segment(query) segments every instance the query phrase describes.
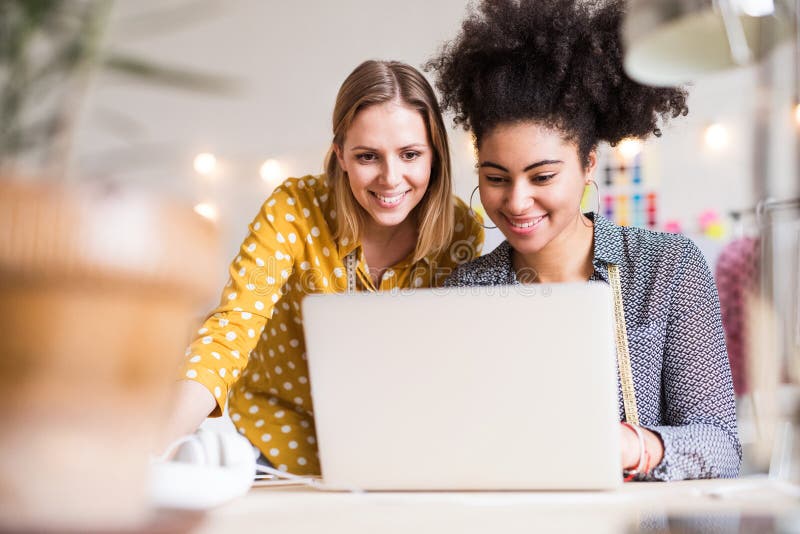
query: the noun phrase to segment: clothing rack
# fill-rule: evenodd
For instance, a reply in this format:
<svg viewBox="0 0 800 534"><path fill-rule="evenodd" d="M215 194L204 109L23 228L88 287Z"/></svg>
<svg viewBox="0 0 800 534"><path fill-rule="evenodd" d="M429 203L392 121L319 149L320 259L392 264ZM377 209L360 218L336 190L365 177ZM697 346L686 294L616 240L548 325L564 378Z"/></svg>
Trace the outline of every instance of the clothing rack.
<svg viewBox="0 0 800 534"><path fill-rule="evenodd" d="M796 198L794 199L787 199L783 200L767 199L758 203L755 207L744 208L735 210L729 210L728 214L735 222L746 216L758 216L767 211L792 208L800 208L800 198Z"/></svg>
<svg viewBox="0 0 800 534"><path fill-rule="evenodd" d="M774 306L773 310L784 329L782 337L777 346L783 351L783 361L792 361L792 367L790 372L794 381L800 385L800 279L797 274L800 270L800 198L776 201L770 200L759 203L756 214L760 231L761 249L761 294Z"/></svg>
<svg viewBox="0 0 800 534"><path fill-rule="evenodd" d="M781 200L768 199L761 202L755 208L757 214L765 211L769 211L781 209L796 208L800 207L800 198Z"/></svg>

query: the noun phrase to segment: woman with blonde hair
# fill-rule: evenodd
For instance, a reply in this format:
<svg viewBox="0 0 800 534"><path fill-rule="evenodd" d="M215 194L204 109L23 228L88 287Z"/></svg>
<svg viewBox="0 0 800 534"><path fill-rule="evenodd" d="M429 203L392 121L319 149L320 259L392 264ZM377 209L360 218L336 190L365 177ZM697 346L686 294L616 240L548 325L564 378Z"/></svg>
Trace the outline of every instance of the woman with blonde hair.
<svg viewBox="0 0 800 534"><path fill-rule="evenodd" d="M365 61L350 74L340 88L333 113L333 141L326 159L325 175L290 178L277 187L250 224L248 234L230 268L230 279L222 292L221 303L208 317L187 350L177 401L167 427L166 440L191 432L208 416L220 416L227 402L234 425L262 452L261 462L297 474L318 474L320 470L316 451L312 402L305 353L300 302L306 294L354 291L376 291L441 285L453 268L478 256L484 235L464 204L452 194L451 169L446 132L434 91L419 71L406 64L390 61ZM359 325L353 324L351 330L340 334L357 339ZM397 334L387 325L387 343Z"/></svg>

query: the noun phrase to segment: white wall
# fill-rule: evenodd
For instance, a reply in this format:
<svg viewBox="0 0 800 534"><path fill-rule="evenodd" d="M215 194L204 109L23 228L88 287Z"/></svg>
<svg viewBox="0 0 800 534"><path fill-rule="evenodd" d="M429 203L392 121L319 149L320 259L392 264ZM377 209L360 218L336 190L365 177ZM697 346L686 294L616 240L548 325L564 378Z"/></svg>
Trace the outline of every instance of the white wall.
<svg viewBox="0 0 800 534"><path fill-rule="evenodd" d="M216 97L152 87L100 75L86 106L77 146L76 169L78 173L146 187L193 202L205 200L218 204L226 256L220 263L220 281L224 280L227 260L234 256L247 225L271 188L258 177L259 164L266 158L279 158L288 176L320 172L330 137L329 119L338 86L355 65L367 58L400 59L418 67L457 31L467 0L407 0L401 3L384 0L296 1L233 0L197 2L203 8L191 17L160 17L166 30L151 22L134 32L124 22L154 10L180 8L185 2L148 0L137 2L118 2L114 29L108 38L114 46L166 63L179 64L231 76L241 81L243 91L235 97ZM778 86L773 95L757 95L754 68L720 74L697 83L691 90L690 115L665 128L663 138L650 140L645 151L661 184L661 219L680 219L691 234L698 214L710 207L722 212L755 205L752 189L752 119L756 103L772 100L774 121L769 182L777 197L798 195L794 148L797 126L791 120L791 60L788 47L777 53L775 74ZM458 193L466 200L475 182L474 164L467 135L453 130L451 137ZM714 120L729 126L731 145L719 152L710 152L701 143L703 128ZM192 169L192 157L199 151L212 151L220 159L220 171L212 178L198 177Z"/></svg>
<svg viewBox="0 0 800 534"><path fill-rule="evenodd" d="M278 158L289 176L321 172L323 158L330 142L330 116L338 86L357 64L368 58L398 59L419 67L448 36L454 35L465 8L464 0L410 0L402 2L346 0L337 2L240 0L199 3L212 6L211 15L171 31L138 38L125 31L125 21L164 6L180 6L186 2L119 2L110 42L117 47L166 63L179 64L231 76L242 82L242 93L230 99L157 88L100 75L88 102L77 146L76 172L150 188L191 201L211 200L219 206L221 215L219 223L225 240L226 261L234 255L246 226L272 188L258 177L258 168L265 158ZM472 179L471 162L463 156L467 150L464 133L458 132L452 139L459 177L466 185L458 187L462 196ZM198 177L192 169L192 157L199 151L211 151L219 157L221 170L213 179Z"/></svg>

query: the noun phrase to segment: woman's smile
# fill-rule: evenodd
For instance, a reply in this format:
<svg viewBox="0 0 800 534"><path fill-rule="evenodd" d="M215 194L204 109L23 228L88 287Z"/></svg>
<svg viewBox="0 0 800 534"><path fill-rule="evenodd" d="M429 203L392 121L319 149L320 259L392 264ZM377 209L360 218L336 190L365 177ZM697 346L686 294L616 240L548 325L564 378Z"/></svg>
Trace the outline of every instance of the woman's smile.
<svg viewBox="0 0 800 534"><path fill-rule="evenodd" d="M520 217L511 217L503 213L505 220L508 224L510 230L519 234L526 234L535 231L538 226L544 221L547 216L546 214L538 216L522 218Z"/></svg>
<svg viewBox="0 0 800 534"><path fill-rule="evenodd" d="M388 209L398 207L402 201L406 198L407 194L411 189L398 193L379 193L374 191L370 191L371 195L375 198L379 206Z"/></svg>

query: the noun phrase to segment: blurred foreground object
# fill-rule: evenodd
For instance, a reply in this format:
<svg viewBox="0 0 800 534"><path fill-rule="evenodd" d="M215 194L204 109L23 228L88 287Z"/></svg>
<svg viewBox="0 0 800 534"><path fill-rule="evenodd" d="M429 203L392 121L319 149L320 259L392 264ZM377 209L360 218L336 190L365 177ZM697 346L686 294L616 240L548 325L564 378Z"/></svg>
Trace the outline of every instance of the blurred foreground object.
<svg viewBox="0 0 800 534"><path fill-rule="evenodd" d="M67 189L0 181L0 315L4 321L0 363L0 401L4 406L0 420L0 529L85 529L135 527L148 519L147 480L148 454L153 450L196 310L215 292L216 245L213 225L189 208L155 202L149 197L87 189Z"/></svg>
<svg viewBox="0 0 800 534"><path fill-rule="evenodd" d="M231 82L221 77L154 63L110 49L103 41L113 2L107 0L1 0L0 5L0 316L4 321L0 343L0 398L5 404L0 423L0 531L112 531L146 527L153 517L147 499L148 455L153 452L183 352L197 310L207 305L216 290L218 252L214 224L183 206L120 188L115 191L101 184L81 185L88 177L68 170L72 141L86 91L98 69L161 86L218 93L230 92ZM182 6L188 10L210 0L197 0ZM69 186L65 177L77 178Z"/></svg>
<svg viewBox="0 0 800 534"><path fill-rule="evenodd" d="M657 86L673 86L688 83L703 75L747 64L762 59L775 47L793 34L793 0L629 0L627 17L623 26L623 36L626 48L624 63L627 74L640 83Z"/></svg>

